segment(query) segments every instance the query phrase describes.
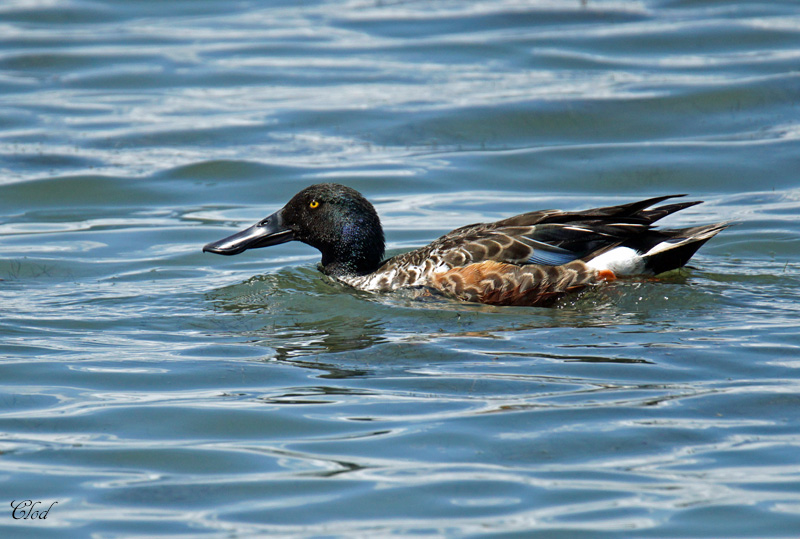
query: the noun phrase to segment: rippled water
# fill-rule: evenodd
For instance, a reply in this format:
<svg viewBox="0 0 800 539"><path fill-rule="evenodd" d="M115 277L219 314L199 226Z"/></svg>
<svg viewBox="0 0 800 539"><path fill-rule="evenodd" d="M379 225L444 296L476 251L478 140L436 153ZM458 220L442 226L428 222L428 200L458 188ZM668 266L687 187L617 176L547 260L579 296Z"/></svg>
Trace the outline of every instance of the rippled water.
<svg viewBox="0 0 800 539"><path fill-rule="evenodd" d="M796 2L622 1L334 1L300 2L7 0L0 7L0 488L0 532L5 537L290 536L719 537L796 537L800 528L800 175L800 7ZM542 208L578 209L682 191L707 202L670 218L674 226L733 219L737 223L705 246L687 271L661 279L611 283L550 309L490 307L354 292L317 273L318 252L297 242L228 258L200 253L201 246L273 212L304 186L321 181L345 182L372 199L383 219L391 254L419 246L458 226ZM9 504L26 499L54 505L45 519L16 519Z"/></svg>

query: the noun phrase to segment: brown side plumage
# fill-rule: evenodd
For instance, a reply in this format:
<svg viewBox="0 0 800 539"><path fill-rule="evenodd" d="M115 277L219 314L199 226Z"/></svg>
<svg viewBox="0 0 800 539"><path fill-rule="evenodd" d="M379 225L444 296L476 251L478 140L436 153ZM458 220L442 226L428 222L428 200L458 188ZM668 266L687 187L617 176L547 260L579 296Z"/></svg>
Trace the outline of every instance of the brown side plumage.
<svg viewBox="0 0 800 539"><path fill-rule="evenodd" d="M577 291L598 280L597 272L581 261L574 261L561 266L524 265L519 266L491 261L484 261L453 269L433 276L431 286L443 293L465 301L476 302L494 305L525 306L546 306L567 293Z"/></svg>

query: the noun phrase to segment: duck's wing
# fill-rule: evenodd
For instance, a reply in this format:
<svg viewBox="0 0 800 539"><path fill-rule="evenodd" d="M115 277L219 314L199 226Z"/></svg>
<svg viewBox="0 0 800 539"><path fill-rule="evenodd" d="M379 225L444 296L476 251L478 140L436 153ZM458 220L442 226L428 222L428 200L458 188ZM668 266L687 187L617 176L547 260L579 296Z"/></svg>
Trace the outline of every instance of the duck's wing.
<svg viewBox="0 0 800 539"><path fill-rule="evenodd" d="M526 213L492 223L468 225L455 230L440 238L424 249L424 256L430 257L451 268L486 261L491 261L515 265L530 265L559 266L648 234L654 221L677 211L701 203L698 201L670 204L651 209L650 206L679 195L669 195L626 204L574 212L547 210Z"/></svg>

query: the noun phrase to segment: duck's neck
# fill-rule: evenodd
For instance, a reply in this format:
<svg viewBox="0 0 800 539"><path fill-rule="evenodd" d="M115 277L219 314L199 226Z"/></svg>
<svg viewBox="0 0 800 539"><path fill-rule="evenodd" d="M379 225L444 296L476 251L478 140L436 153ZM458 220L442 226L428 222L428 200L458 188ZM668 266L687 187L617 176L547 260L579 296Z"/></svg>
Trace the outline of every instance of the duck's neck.
<svg viewBox="0 0 800 539"><path fill-rule="evenodd" d="M379 267L384 255L385 243L383 232L380 224L368 221L352 222L344 225L339 240L327 249L321 249L322 255L321 267L323 272L329 275L337 277L363 275L371 273Z"/></svg>

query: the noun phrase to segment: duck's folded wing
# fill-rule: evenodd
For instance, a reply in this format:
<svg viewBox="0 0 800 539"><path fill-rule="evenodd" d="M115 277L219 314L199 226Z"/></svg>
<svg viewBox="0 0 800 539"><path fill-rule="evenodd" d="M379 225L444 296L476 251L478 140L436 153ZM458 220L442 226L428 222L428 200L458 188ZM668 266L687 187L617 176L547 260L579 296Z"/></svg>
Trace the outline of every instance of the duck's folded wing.
<svg viewBox="0 0 800 539"><path fill-rule="evenodd" d="M490 261L516 265L530 265L559 266L584 257L593 252L621 242L647 229L648 225L623 223L612 225L594 223L590 225L567 223L545 223L531 226L493 227L477 227L457 237L446 237L439 240L432 251L431 255L442 260L451 268L479 262Z"/></svg>
<svg viewBox="0 0 800 539"><path fill-rule="evenodd" d="M647 234L654 222L672 213L699 203L695 201L669 204L650 209L651 206L667 199L684 195L668 195L616 206L604 207L574 212L566 212L558 210L542 210L519 215L493 223L471 225L455 230L433 243L431 253L452 267L485 261L493 261L517 265L532 264L550 266L558 266L586 257L595 252L611 248L624 242Z"/></svg>

